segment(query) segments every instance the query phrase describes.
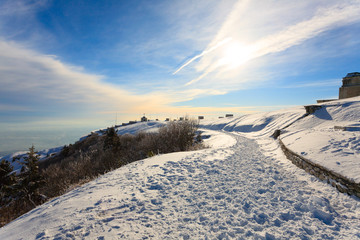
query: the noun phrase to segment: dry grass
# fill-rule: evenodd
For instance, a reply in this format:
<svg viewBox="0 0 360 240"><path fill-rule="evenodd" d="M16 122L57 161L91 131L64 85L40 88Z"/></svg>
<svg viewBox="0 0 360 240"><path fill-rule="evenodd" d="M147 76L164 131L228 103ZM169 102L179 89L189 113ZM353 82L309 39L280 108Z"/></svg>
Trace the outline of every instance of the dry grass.
<svg viewBox="0 0 360 240"><path fill-rule="evenodd" d="M45 184L40 189L40 193L49 199L63 194L77 186L87 182L107 172L120 167L126 164L158 154L162 154L171 152L192 150L203 148L202 144L196 140L197 125L195 121L183 121L179 122L171 122L160 128L158 133L141 133L134 135L125 134L120 136L114 134L110 128L107 135L101 136L94 134L72 145L66 146L60 154L52 157L40 164L41 174L45 180ZM0 208L0 226L4 225L19 216L32 209L34 207L20 199Z"/></svg>

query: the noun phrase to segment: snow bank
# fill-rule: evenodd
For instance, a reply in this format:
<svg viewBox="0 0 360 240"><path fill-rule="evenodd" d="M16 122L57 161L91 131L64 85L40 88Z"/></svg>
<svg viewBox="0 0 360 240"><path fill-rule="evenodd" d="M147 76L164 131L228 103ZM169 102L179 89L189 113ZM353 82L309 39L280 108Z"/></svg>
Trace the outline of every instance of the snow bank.
<svg viewBox="0 0 360 240"><path fill-rule="evenodd" d="M119 135L128 134L133 134L133 135L139 132L154 132L158 131L158 129L166 124L166 122L160 121L151 121L147 122L140 122L133 124L129 124L131 125L117 127L116 130Z"/></svg>
<svg viewBox="0 0 360 240"><path fill-rule="evenodd" d="M208 143L217 139L223 143L219 149L215 147L198 151L166 154L132 163L102 176L60 197L54 199L40 206L0 229L0 239L177 239L355 239L360 237L360 206L358 200L337 192L336 190L298 169L292 163L287 170L272 158L263 155L259 150L259 146L253 141L235 134L208 132L203 133L209 136ZM229 138L235 138L235 144Z"/></svg>
<svg viewBox="0 0 360 240"><path fill-rule="evenodd" d="M2 160L6 160L10 162L14 168L15 173L19 173L22 167L23 166L19 163L24 161L24 157L26 157L28 152L29 151L22 151L7 155L1 158L0 157L0 161ZM40 151L36 151L39 156L39 161L43 161L44 160L48 157L52 155L57 154L61 151L63 147L58 147L54 148L46 149ZM14 156L15 157L18 158L18 161L13 161Z"/></svg>
<svg viewBox="0 0 360 240"><path fill-rule="evenodd" d="M357 183L360 183L360 131L348 131L336 130L334 126L359 126L360 122L360 97L321 104L322 108L318 110L313 114L298 121L285 130L281 137L284 144L290 149L315 163L323 166L350 179Z"/></svg>
<svg viewBox="0 0 360 240"><path fill-rule="evenodd" d="M265 113L260 113L247 115L232 119L221 119L214 121L202 121L201 126L205 128L216 130L222 130L240 133L245 136L256 140L263 147L263 152L271 156L278 154L278 145L270 137L276 129L283 129L281 136L283 143L291 150L315 163L320 165L360 184L360 131L355 130L360 126L360 97L353 98L318 104L317 105L322 107L313 114L303 117L306 112L303 106L288 109ZM353 131L345 131L335 130L335 126L345 127L350 126Z"/></svg>
<svg viewBox="0 0 360 240"><path fill-rule="evenodd" d="M221 132L204 129L201 129L201 135L203 139L205 146L211 147L214 148L224 148L234 146L232 145L236 144L236 140L232 137L229 135L221 133Z"/></svg>
<svg viewBox="0 0 360 240"><path fill-rule="evenodd" d="M305 111L303 107L295 107L293 108L270 112L265 112L253 114L246 115L236 118L223 118L213 121L206 120L200 122L200 126L208 129L217 130L222 130L232 132L246 133L248 137L249 136L270 136L276 129L280 129L292 123L305 114Z"/></svg>

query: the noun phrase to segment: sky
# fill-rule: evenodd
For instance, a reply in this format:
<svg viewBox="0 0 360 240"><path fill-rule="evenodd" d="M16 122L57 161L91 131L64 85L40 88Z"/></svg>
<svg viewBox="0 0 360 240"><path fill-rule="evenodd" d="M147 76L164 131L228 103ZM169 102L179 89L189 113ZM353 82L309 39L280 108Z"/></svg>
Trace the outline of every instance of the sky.
<svg viewBox="0 0 360 240"><path fill-rule="evenodd" d="M103 128L140 118L144 113L151 119L177 118L186 115L193 117L201 115L211 119L231 112L236 116L252 113L314 103L317 99L337 98L341 80L347 73L359 71L360 55L360 0L310 0L298 1L276 0L196 0L150 1L135 0L131 1L113 0L96 1L86 0L0 0L0 153L26 149L33 144L39 149L58 146L70 143L92 130Z"/></svg>

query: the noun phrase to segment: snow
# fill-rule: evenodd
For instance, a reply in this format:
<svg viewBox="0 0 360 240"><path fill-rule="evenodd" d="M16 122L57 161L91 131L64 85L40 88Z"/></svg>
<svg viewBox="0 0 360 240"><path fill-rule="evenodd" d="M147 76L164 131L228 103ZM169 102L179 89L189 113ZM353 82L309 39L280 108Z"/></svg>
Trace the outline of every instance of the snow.
<svg viewBox="0 0 360 240"><path fill-rule="evenodd" d="M304 117L305 111L303 107L298 107L266 113L260 113L233 118L226 118L213 121L201 121L201 130L205 143L209 148L197 151L165 154L135 162L108 173L62 196L55 198L24 215L0 229L0 239L173 239L350 239L360 239L360 205L359 198L341 193L326 183L298 168L285 158L276 140L270 137L275 130L283 129L280 138L292 150L315 162L355 180L359 181L359 131L336 131L333 126L359 126L360 112L360 97L350 99L326 103L315 114ZM141 127L134 125L125 126L133 132L148 128L146 124ZM152 126L146 131L156 131L157 125Z"/></svg>
<svg viewBox="0 0 360 240"><path fill-rule="evenodd" d="M118 135L130 134L134 135L140 132L156 132L160 127L164 126L167 122L163 121L147 121L145 122L136 122L129 124L117 126L116 125L115 129ZM93 131L93 133L96 133L100 135L104 134L106 131L106 129L99 129L101 130ZM82 138L87 137L86 135Z"/></svg>
<svg viewBox="0 0 360 240"><path fill-rule="evenodd" d="M236 144L236 140L232 137L229 135L227 135L217 131L208 130L206 129L202 129L201 134L202 137L205 145L208 147L217 148L224 148L232 146L235 144Z"/></svg>
<svg viewBox="0 0 360 240"><path fill-rule="evenodd" d="M358 199L339 193L333 188L290 164L283 164L262 153L255 141L236 134L213 132L218 140L223 139L229 144L197 151L166 154L132 163L102 176L60 197L54 199L40 206L0 229L0 239L147 239L221 239L244 238L275 239L279 238L316 239L332 238L353 239L360 236L360 207ZM212 137L210 131L205 134L210 135L208 143ZM235 143L228 139L233 138Z"/></svg>
<svg viewBox="0 0 360 240"><path fill-rule="evenodd" d="M315 163L319 164L352 180L357 183L360 183L360 131L343 131L334 129L335 126L358 126L360 123L360 97L324 104L322 108L314 113L314 114L300 120L288 128L281 137L282 140L287 147Z"/></svg>
<svg viewBox="0 0 360 240"><path fill-rule="evenodd" d="M2 160L6 160L10 162L14 168L15 173L19 173L22 167L23 166L19 163L24 161L24 157L26 157L28 152L29 151L21 151L11 154L10 154L0 158L0 162ZM44 149L46 150L37 151L37 153L39 157L39 161L43 161L44 160L51 155L56 154L57 154L64 148L62 147L55 147L57 148ZM15 157L20 159L17 161L13 161L14 156Z"/></svg>
<svg viewBox="0 0 360 240"><path fill-rule="evenodd" d="M167 122L150 121L148 122L139 122L134 124L130 124L125 126L119 126L115 128L117 133L117 134L121 135L126 134L135 134L141 132L157 132L160 127L165 125ZM10 162L14 168L14 171L18 173L20 172L22 165L19 163L24 161L24 159L27 155L28 151L20 151L5 156L0 158L0 162L2 160L6 160ZM37 153L39 156L39 162L44 160L51 155L60 153L63 147L59 147L37 151ZM105 133L106 129L93 130L91 134L81 137L78 141L82 140L94 133L101 135ZM19 158L19 161L13 161L14 156L15 157Z"/></svg>
<svg viewBox="0 0 360 240"><path fill-rule="evenodd" d="M160 121L151 121L147 122L140 122L138 123L125 126L123 126L116 128L118 134L122 135L125 134L135 134L139 132L156 132L158 129L166 124L166 122Z"/></svg>
<svg viewBox="0 0 360 240"><path fill-rule="evenodd" d="M357 183L360 183L360 97L353 98L318 104L321 108L311 115L301 118L306 113L304 107L298 107L266 113L262 113L247 115L237 118L231 120L227 119L220 119L216 121L201 121L202 128L203 127L215 130L222 130L240 133L244 136L256 140L261 147L271 155L276 154L273 150L279 146L269 138L276 129L284 129L280 137L284 144L291 150L304 157ZM340 126L344 127L349 126L353 127L353 131L347 131L335 130L334 126Z"/></svg>

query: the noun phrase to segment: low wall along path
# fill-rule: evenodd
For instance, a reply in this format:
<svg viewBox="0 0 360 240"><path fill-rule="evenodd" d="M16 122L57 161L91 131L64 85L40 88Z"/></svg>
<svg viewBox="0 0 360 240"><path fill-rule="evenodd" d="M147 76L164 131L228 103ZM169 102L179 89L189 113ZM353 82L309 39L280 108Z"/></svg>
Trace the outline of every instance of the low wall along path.
<svg viewBox="0 0 360 240"><path fill-rule="evenodd" d="M307 172L317 177L321 180L326 181L342 193L346 193L350 195L354 195L360 198L360 184L356 183L353 181L345 177L322 166L312 162L312 161L303 157L286 147L279 137L278 138L281 148L284 153L289 160L294 164L299 167L303 169Z"/></svg>

